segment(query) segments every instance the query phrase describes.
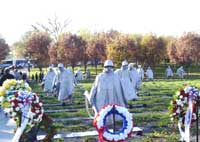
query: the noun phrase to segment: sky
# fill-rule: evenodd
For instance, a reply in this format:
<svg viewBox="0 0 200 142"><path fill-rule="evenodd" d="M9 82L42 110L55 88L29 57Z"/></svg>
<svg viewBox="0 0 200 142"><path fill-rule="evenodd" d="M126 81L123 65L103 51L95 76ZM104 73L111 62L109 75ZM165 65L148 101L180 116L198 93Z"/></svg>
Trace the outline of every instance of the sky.
<svg viewBox="0 0 200 142"><path fill-rule="evenodd" d="M193 31L194 32L200 32L200 7L199 9L200 1L198 0L0 0L0 34L6 41L10 45L17 41L19 41L25 32L32 30L31 25L36 25L36 23L47 24L47 18L54 19L55 15L57 16L59 21L62 22L67 19L70 19L71 21L67 27L68 30L75 33L81 29L87 29L93 32L98 32L105 31L112 29L125 33L141 34L152 33L165 36L169 35L176 36L181 36L185 32Z"/></svg>

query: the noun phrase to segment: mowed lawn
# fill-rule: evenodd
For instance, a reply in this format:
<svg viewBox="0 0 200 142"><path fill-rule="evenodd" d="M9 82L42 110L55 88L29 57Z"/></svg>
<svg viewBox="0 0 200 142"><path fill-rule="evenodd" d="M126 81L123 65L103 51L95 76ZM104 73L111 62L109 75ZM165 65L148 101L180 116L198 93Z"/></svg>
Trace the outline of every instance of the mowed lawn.
<svg viewBox="0 0 200 142"><path fill-rule="evenodd" d="M187 76L187 79L156 79L150 82L144 81L142 84L142 88L139 93L139 100L135 101L129 101L129 105L140 104L144 105L144 107L134 108L129 108L129 112L133 113L134 125L143 128L143 136L135 136L128 140L129 141L164 141L178 141L180 137L179 136L178 128L176 123L171 122L168 111L168 108L173 96L179 89L183 88L186 84L195 86L200 88L200 79L196 79L199 76L198 72L194 74L197 76L197 77L191 76ZM71 112L51 112L47 114L55 120L54 124L56 127L58 133L81 132L95 129L92 125L92 120L82 119L77 119L73 120L69 118L87 118L88 116L87 112L85 108L85 99L83 95L84 91L80 89L81 86L85 90L90 90L95 76L94 70L92 70L93 78L90 80L84 80L75 88L74 97L74 103L66 106L56 106L44 107L45 110L62 110L60 109L76 110ZM32 86L34 92L39 92L40 97L44 104L54 104L59 103L55 97L48 97L43 93L41 88L38 84L34 83ZM70 141L97 141L97 137L81 137L83 138L70 139ZM195 136L195 126L193 126L191 135ZM69 139L55 139L55 141L69 141ZM61 122L57 120L61 118L67 119ZM99 68L98 72L102 71Z"/></svg>

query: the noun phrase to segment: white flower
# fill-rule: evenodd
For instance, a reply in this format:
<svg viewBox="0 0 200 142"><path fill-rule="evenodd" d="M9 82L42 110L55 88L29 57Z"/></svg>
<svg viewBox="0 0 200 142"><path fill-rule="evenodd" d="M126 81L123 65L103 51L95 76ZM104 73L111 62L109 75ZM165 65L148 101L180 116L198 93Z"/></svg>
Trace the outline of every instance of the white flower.
<svg viewBox="0 0 200 142"><path fill-rule="evenodd" d="M17 83L16 88L20 88L20 84L18 84Z"/></svg>
<svg viewBox="0 0 200 142"><path fill-rule="evenodd" d="M15 110L18 111L20 110L19 107L16 107Z"/></svg>
<svg viewBox="0 0 200 142"><path fill-rule="evenodd" d="M184 97L184 103L187 103L187 97Z"/></svg>
<svg viewBox="0 0 200 142"><path fill-rule="evenodd" d="M11 101L15 100L15 97L13 97L9 100Z"/></svg>
<svg viewBox="0 0 200 142"><path fill-rule="evenodd" d="M108 134L110 133L105 132L103 135L106 139L112 141L113 138Z"/></svg>
<svg viewBox="0 0 200 142"><path fill-rule="evenodd" d="M14 88L14 86L10 86L10 90L13 90Z"/></svg>
<svg viewBox="0 0 200 142"><path fill-rule="evenodd" d="M4 97L2 95L0 98L0 102L3 103L4 101Z"/></svg>
<svg viewBox="0 0 200 142"><path fill-rule="evenodd" d="M21 109L23 106L20 102L18 105Z"/></svg>
<svg viewBox="0 0 200 142"><path fill-rule="evenodd" d="M12 112L13 110L12 106L9 111Z"/></svg>
<svg viewBox="0 0 200 142"><path fill-rule="evenodd" d="M196 120L197 118L195 113L193 113L193 119Z"/></svg>
<svg viewBox="0 0 200 142"><path fill-rule="evenodd" d="M180 111L180 109L179 107L176 111L176 113L178 113L179 115Z"/></svg>
<svg viewBox="0 0 200 142"><path fill-rule="evenodd" d="M113 139L115 140L113 141L118 141L119 140L119 136L118 135L114 135Z"/></svg>
<svg viewBox="0 0 200 142"><path fill-rule="evenodd" d="M12 112L12 114L11 114L13 117L16 116L16 112Z"/></svg>
<svg viewBox="0 0 200 142"><path fill-rule="evenodd" d="M177 105L182 105L182 101L181 100L177 100L176 99Z"/></svg>
<svg viewBox="0 0 200 142"><path fill-rule="evenodd" d="M39 97L37 95L36 97L36 103L40 102L39 101Z"/></svg>
<svg viewBox="0 0 200 142"><path fill-rule="evenodd" d="M173 116L176 116L176 113L173 113Z"/></svg>
<svg viewBox="0 0 200 142"><path fill-rule="evenodd" d="M125 139L123 134L121 133L118 135L119 139Z"/></svg>

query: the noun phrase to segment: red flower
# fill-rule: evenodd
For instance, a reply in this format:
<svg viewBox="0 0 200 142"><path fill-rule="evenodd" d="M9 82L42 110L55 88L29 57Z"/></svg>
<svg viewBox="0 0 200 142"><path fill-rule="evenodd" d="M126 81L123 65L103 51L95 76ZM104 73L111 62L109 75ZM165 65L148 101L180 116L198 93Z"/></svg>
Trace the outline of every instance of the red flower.
<svg viewBox="0 0 200 142"><path fill-rule="evenodd" d="M35 112L35 109L31 108L31 112Z"/></svg>
<svg viewBox="0 0 200 142"><path fill-rule="evenodd" d="M20 101L17 100L15 99L10 101L12 104L12 102L16 104Z"/></svg>
<svg viewBox="0 0 200 142"><path fill-rule="evenodd" d="M174 99L173 104L173 105L177 104L177 103Z"/></svg>
<svg viewBox="0 0 200 142"><path fill-rule="evenodd" d="M40 108L40 107L39 103L35 103L37 104L34 104L34 107Z"/></svg>
<svg viewBox="0 0 200 142"><path fill-rule="evenodd" d="M182 95L184 97L188 97L190 95L186 93L185 92L184 90L180 90L180 95Z"/></svg>
<svg viewBox="0 0 200 142"><path fill-rule="evenodd" d="M15 97L18 97L19 96L17 92L15 95Z"/></svg>

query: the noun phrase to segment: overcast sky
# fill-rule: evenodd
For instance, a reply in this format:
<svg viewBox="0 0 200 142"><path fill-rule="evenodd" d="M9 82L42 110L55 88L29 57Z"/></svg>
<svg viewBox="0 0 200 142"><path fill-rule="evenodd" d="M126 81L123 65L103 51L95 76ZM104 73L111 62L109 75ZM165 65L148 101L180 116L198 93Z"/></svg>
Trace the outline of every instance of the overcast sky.
<svg viewBox="0 0 200 142"><path fill-rule="evenodd" d="M71 19L71 23L68 25L68 29L73 32L83 29L87 28L91 31L105 31L111 29L111 28L125 33L139 33L143 34L152 32L158 35L173 35L175 36L180 35L184 32L193 31L200 31L200 0L0 0L0 34L6 39L7 43L11 44L19 40L23 34L27 31L32 30L31 25L37 23L47 24L47 18L53 19L56 14L60 21L64 21L64 19Z"/></svg>

